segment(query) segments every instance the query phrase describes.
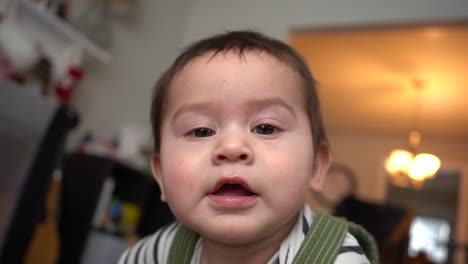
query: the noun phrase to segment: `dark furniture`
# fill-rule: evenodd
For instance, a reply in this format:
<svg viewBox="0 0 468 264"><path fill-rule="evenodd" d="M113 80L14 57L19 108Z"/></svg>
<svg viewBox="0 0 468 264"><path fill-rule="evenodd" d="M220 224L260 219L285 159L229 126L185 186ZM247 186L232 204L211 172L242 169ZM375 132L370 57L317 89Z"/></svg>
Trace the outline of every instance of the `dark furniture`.
<svg viewBox="0 0 468 264"><path fill-rule="evenodd" d="M59 215L60 256L58 263L69 264L80 263L90 232L98 231L93 229L92 222L104 182L107 177L112 177L115 182L114 192L123 200L133 203L142 208L141 219L137 229L138 236L143 237L154 232L160 227L172 221L173 217L167 205L160 201L160 191L156 182L152 177L110 158L79 154L72 154L64 162Z"/></svg>

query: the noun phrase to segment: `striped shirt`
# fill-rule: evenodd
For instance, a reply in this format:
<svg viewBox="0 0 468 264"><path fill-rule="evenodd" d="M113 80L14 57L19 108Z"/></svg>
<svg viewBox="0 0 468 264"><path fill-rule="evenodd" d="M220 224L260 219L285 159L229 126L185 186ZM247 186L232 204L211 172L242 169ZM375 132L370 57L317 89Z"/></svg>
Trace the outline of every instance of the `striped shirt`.
<svg viewBox="0 0 468 264"><path fill-rule="evenodd" d="M141 240L134 246L126 251L120 259L119 264L163 264L167 263L168 258L171 245L177 231L181 224L177 222L171 224L160 229L155 233ZM314 219L314 215L308 206L305 205L294 227L282 243L279 250L273 255L267 264L291 264L303 241ZM334 264L370 264L358 242L351 234L347 233L338 254ZM191 264L200 264L202 249L202 238L197 241L194 252L191 260Z"/></svg>

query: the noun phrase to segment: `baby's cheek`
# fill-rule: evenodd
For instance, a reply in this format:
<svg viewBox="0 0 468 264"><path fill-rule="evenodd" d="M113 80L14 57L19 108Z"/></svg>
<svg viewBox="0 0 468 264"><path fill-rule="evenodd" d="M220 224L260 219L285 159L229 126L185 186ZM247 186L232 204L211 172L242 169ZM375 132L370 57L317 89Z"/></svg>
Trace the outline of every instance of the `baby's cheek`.
<svg viewBox="0 0 468 264"><path fill-rule="evenodd" d="M188 198L190 194L190 190L194 191L196 179L196 174L193 170L193 166L191 166L190 162L185 159L175 159L166 166L167 170L163 171L163 176L165 179L166 190L166 194L170 200L175 200Z"/></svg>
<svg viewBox="0 0 468 264"><path fill-rule="evenodd" d="M286 196L301 196L305 195L309 185L309 181L311 173L308 166L306 166L302 160L296 159L296 160L285 157L282 161L276 164L281 164L281 166L275 166L270 175L275 178L271 182L282 187L277 189L277 191Z"/></svg>
<svg viewBox="0 0 468 264"><path fill-rule="evenodd" d="M190 163L190 160L181 159L179 160L173 160L166 171L165 179L166 181L166 198L169 206L175 217L185 225L190 225L191 221L191 214L193 210L197 205L197 201L200 201L199 188L196 184L197 180L197 175Z"/></svg>

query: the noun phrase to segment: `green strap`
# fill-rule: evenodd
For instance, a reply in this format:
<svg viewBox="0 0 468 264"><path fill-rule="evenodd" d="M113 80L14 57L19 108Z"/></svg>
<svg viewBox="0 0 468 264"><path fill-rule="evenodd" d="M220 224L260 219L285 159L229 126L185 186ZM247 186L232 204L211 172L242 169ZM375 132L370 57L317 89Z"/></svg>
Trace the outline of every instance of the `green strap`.
<svg viewBox="0 0 468 264"><path fill-rule="evenodd" d="M193 255L195 246L198 239L199 235L182 225L178 229L176 233L172 244L170 250L168 258L168 264L190 264L191 259Z"/></svg>
<svg viewBox="0 0 468 264"><path fill-rule="evenodd" d="M330 264L334 262L348 231L355 237L366 254L366 257L374 264L378 264L378 250L375 242L372 236L364 229L360 226L340 218L330 216L319 211L315 216L312 224L300 248L293 261L293 264ZM169 252L168 264L190 264L199 235L182 225L177 231Z"/></svg>
<svg viewBox="0 0 468 264"><path fill-rule="evenodd" d="M365 253L366 256L372 264L379 264L379 258L377 245L373 237L362 227L358 225L340 218L334 217L322 212L318 212L315 216L312 224L292 264L310 264L321 263L326 264L334 262L340 250L347 232L354 236Z"/></svg>
<svg viewBox="0 0 468 264"><path fill-rule="evenodd" d="M295 264L310 264L321 263L326 264L333 263L340 249L347 232L348 223L341 219L330 216L321 212L320 212L315 215L314 220L301 246L292 263Z"/></svg>
<svg viewBox="0 0 468 264"><path fill-rule="evenodd" d="M365 252L366 256L372 264L378 264L379 262L379 253L377 245L375 240L373 236L371 235L362 227L361 226L351 222L348 222L348 232L350 233L356 238L364 252Z"/></svg>

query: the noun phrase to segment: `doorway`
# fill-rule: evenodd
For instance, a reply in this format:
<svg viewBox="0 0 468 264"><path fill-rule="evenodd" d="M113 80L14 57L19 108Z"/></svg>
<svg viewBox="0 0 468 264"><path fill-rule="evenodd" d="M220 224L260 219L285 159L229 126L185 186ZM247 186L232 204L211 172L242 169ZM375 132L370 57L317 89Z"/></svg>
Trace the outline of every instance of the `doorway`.
<svg viewBox="0 0 468 264"><path fill-rule="evenodd" d="M435 178L424 183L421 189L402 188L392 185L389 186L387 203L413 211L415 216L411 224L408 251L408 255L414 257L421 252L426 255L432 263L453 263L453 247L455 239L455 235L457 215L460 180L460 173L457 171L442 169L437 174Z"/></svg>

